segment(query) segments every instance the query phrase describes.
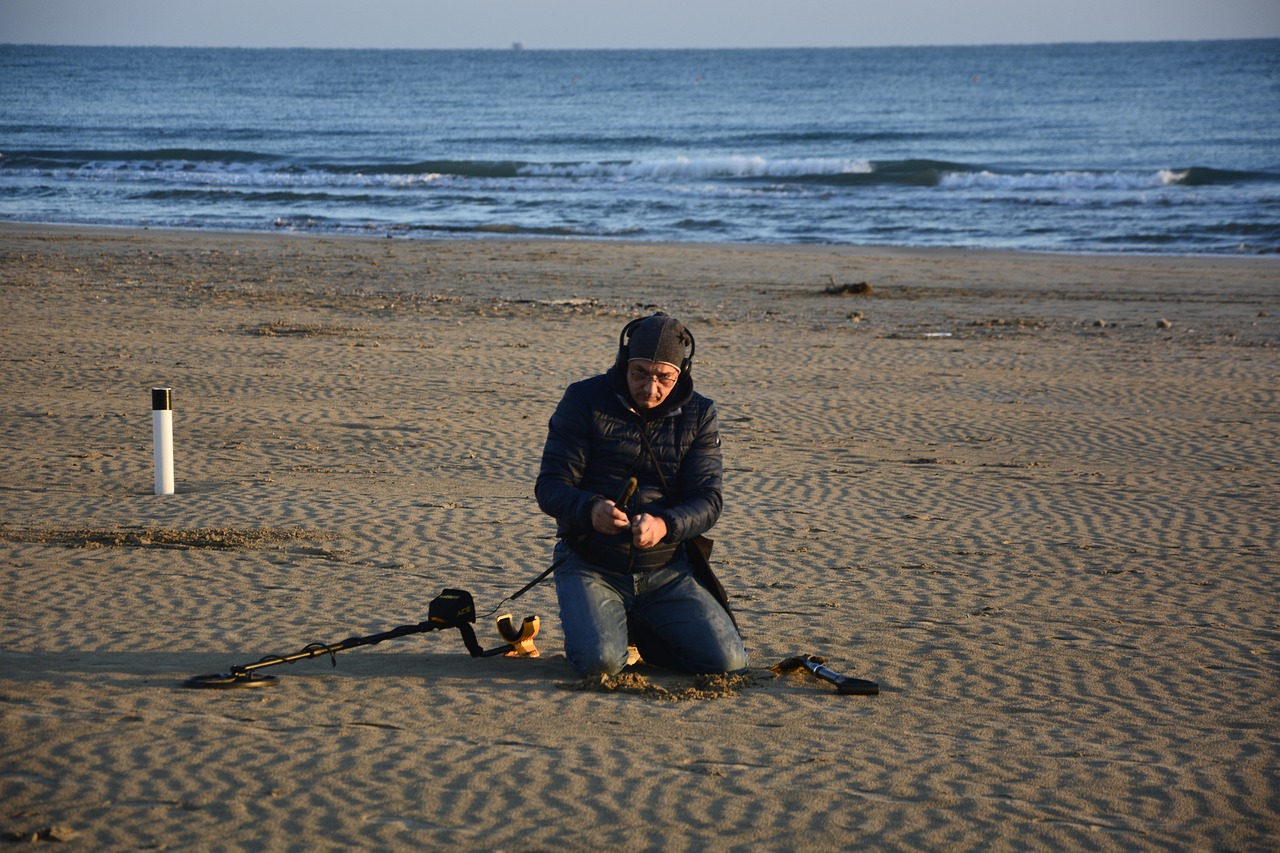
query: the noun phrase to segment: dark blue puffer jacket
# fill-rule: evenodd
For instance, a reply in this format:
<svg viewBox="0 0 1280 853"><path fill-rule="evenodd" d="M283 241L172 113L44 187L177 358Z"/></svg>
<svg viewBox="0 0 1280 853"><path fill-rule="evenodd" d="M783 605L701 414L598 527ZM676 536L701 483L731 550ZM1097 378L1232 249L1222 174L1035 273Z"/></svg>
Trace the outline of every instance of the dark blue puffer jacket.
<svg viewBox="0 0 1280 853"><path fill-rule="evenodd" d="M615 367L606 373L570 385L552 416L535 488L539 508L557 520L558 535L592 564L609 571L629 573L659 568L675 557L686 541L708 531L717 521L722 508L723 467L715 402L693 391L691 377L685 372L664 404L652 410L638 410L631 404L623 370ZM655 548L643 550L634 548L630 533L607 535L595 531L590 522L591 501L598 495L616 501L630 476L638 478L638 491L625 508L629 513L647 512L665 519L669 535ZM647 434L654 455L648 453L641 434ZM654 456L662 469L661 477L656 471Z"/></svg>

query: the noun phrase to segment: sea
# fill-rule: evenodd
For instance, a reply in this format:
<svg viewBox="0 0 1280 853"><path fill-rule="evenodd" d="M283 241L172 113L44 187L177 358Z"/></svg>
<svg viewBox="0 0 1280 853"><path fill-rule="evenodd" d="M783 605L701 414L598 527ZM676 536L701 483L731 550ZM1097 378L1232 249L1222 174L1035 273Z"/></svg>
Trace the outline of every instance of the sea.
<svg viewBox="0 0 1280 853"><path fill-rule="evenodd" d="M376 235L399 239L520 238L968 248L1073 253L1252 254L1280 252L1280 39L943 47L703 50L367 50L0 46L0 220L143 228Z"/></svg>

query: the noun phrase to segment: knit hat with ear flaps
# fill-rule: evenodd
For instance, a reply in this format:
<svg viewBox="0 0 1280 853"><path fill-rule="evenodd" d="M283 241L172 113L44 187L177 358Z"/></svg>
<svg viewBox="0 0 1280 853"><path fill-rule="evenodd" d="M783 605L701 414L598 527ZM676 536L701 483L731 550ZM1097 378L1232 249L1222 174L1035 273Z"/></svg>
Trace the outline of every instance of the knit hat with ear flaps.
<svg viewBox="0 0 1280 853"><path fill-rule="evenodd" d="M664 314L656 314L641 321L634 329L628 341L628 360L644 359L652 362L668 364L678 369L683 369L685 361L689 356L691 337L679 320Z"/></svg>

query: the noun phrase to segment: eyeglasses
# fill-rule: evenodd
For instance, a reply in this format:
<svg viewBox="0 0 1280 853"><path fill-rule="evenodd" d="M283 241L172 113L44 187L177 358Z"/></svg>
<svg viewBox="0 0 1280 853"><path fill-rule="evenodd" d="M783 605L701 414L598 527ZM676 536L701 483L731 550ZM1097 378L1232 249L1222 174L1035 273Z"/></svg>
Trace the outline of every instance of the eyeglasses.
<svg viewBox="0 0 1280 853"><path fill-rule="evenodd" d="M652 381L665 388L673 386L678 381L679 375L659 372L652 372L639 367L631 367L629 371L629 377L631 381L638 383L647 384Z"/></svg>

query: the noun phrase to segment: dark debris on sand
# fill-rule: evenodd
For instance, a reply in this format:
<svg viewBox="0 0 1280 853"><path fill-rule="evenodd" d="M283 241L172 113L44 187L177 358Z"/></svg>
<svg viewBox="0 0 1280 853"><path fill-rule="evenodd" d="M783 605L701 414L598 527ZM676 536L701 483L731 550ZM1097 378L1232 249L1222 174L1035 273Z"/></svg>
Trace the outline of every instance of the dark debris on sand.
<svg viewBox="0 0 1280 853"><path fill-rule="evenodd" d="M336 538L330 534L293 528L240 529L223 527L215 528L180 529L157 527L116 526L103 528L19 528L0 525L0 541L35 543L79 548L128 547L226 550L290 545Z"/></svg>
<svg viewBox="0 0 1280 853"><path fill-rule="evenodd" d="M705 701L736 696L740 690L759 685L757 679L750 673L732 675L726 674L694 675L692 686L671 689L655 683L638 672L626 671L613 676L600 675L590 676L574 682L559 682L556 686L562 689L592 692L636 695L646 699L662 701Z"/></svg>

